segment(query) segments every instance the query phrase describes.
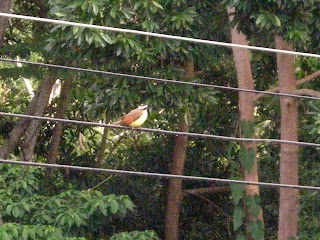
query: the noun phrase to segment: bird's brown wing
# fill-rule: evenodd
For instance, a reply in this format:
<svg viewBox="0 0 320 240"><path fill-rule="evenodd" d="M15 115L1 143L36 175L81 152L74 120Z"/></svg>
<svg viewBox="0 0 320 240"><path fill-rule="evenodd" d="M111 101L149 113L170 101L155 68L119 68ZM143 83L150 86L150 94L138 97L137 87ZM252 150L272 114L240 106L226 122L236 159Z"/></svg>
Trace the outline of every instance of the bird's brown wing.
<svg viewBox="0 0 320 240"><path fill-rule="evenodd" d="M136 120L140 118L143 112L144 111L137 109L133 109L135 110L130 111L127 115L123 116L121 120L121 124L126 125L128 125Z"/></svg>
<svg viewBox="0 0 320 240"><path fill-rule="evenodd" d="M114 125L120 125L121 124L121 120L119 121L117 121L110 124Z"/></svg>

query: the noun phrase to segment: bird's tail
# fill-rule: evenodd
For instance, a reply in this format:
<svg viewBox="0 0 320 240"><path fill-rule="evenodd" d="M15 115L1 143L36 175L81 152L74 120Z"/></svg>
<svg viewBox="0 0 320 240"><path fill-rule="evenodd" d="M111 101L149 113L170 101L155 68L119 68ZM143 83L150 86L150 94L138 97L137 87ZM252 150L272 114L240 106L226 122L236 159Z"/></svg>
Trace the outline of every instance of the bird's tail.
<svg viewBox="0 0 320 240"><path fill-rule="evenodd" d="M120 125L121 124L121 120L119 121L113 122L112 125Z"/></svg>

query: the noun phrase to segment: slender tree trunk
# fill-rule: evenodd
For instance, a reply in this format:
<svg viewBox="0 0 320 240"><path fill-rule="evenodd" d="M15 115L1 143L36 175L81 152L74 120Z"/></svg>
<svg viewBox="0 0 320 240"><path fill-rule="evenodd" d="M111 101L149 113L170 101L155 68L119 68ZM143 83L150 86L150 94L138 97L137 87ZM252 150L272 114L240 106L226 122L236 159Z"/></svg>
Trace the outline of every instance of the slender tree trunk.
<svg viewBox="0 0 320 240"><path fill-rule="evenodd" d="M52 164L56 163L60 141L61 140L62 128L63 126L61 122L57 122L54 128L53 129L53 133L49 146L49 150L47 160L48 163ZM67 107L68 101L68 91L71 85L71 79L67 78L62 86L59 102L57 106L57 110L56 117L59 118L64 118ZM52 169L48 168L45 170L47 171L47 175L52 178L53 177L53 173Z"/></svg>
<svg viewBox="0 0 320 240"><path fill-rule="evenodd" d="M33 154L41 123L41 121L37 120L32 120L26 130L26 136L22 144L21 149L22 154L21 155L21 160L24 161L31 161L33 156ZM43 115L48 104L49 99L53 84L54 84L55 80L52 76L46 76L43 82L40 87L41 88L37 103L36 104L35 110L32 114L35 116L43 116Z"/></svg>
<svg viewBox="0 0 320 240"><path fill-rule="evenodd" d="M239 48L233 48L233 52L239 88L254 90L254 84L251 67L249 53L247 49ZM241 123L244 119L246 123L250 122L254 123L254 113L255 103L254 98L256 94L254 93L243 92L239 91L239 105L240 117ZM257 149L255 142L242 142L241 144L247 151L251 148L254 152L254 161L253 166L249 172L244 167L244 180L247 181L258 182L258 171L256 155ZM232 44L233 43L244 45L248 45L245 35L237 31L235 27L231 29ZM260 195L258 186L250 185L245 185L245 191L246 195L253 197L256 195ZM263 223L263 214L261 209L258 219L252 215L248 210L247 213L247 222L259 220ZM234 9L228 8L228 14L234 12ZM248 136L251 138L255 137L253 132L252 136ZM247 234L249 232L247 228ZM249 239L251 238L249 233Z"/></svg>
<svg viewBox="0 0 320 240"><path fill-rule="evenodd" d="M96 167L100 168L101 166L102 161L104 156L104 154L106 147L106 141L109 129L106 127L105 126L103 133L101 142L99 151L97 155L96 163Z"/></svg>
<svg viewBox="0 0 320 240"><path fill-rule="evenodd" d="M0 158L2 158L6 159L13 150L20 145L23 136L29 126L31 121L28 119L20 119L17 123L13 130L9 133L9 137L5 140L3 144L0 148ZM42 115L41 108L41 106L45 100L43 97L44 93L48 91L49 90L45 88L42 86L52 87L52 82L51 85L49 79L44 79L42 84L39 87L37 93L30 103L26 109L24 113L27 114L31 114L39 116L39 114Z"/></svg>
<svg viewBox="0 0 320 240"><path fill-rule="evenodd" d="M285 240L290 237L296 238L297 234L297 227L299 203L298 201L299 193L297 189L289 189L281 188L280 192L279 219L278 240ZM298 107L296 99L289 97L280 97L281 113L281 139L284 140L298 141ZM285 184L298 184L298 145L281 144L280 169L280 183ZM277 53L277 63L280 91L282 93L293 93L296 89L296 81L294 69L294 59L292 55ZM275 36L276 49L292 50L292 46L287 43L282 37Z"/></svg>
<svg viewBox="0 0 320 240"><path fill-rule="evenodd" d="M9 136L3 143L3 144L0 148L0 158L7 159L9 155L15 148L19 146L22 140L22 138L31 121L28 119L20 119L17 123L16 125L9 134ZM39 117L39 109L37 109L39 105L43 101L44 101L43 97L40 98L40 96L43 96L43 91L48 91L42 87L45 86L50 87L52 87L52 83L48 82L49 79L45 78L39 87L34 97L31 101L29 105L27 107L24 113L25 114L30 115L28 114L38 115ZM50 96L50 91L49 94Z"/></svg>
<svg viewBox="0 0 320 240"><path fill-rule="evenodd" d="M3 40L3 36L7 27L8 22L8 18L4 17L0 17L0 45L1 45ZM11 0L1 0L0 3L0 12L7 13L9 12L11 5Z"/></svg>
<svg viewBox="0 0 320 240"><path fill-rule="evenodd" d="M183 197L182 192L182 179L170 179L167 198L166 214L165 221L165 240L179 240L179 227L180 205ZM176 136L175 141L173 152L173 161L171 167L171 174L176 174L181 175L183 174L184 166L186 155L187 143L188 141L187 136ZM178 131L184 132L188 132L188 123L184 120L187 120L187 112L180 117L180 120L178 126Z"/></svg>
<svg viewBox="0 0 320 240"><path fill-rule="evenodd" d="M179 240L179 225L180 207L183 196L182 187L182 179L170 179L167 198L166 214L165 219L165 240ZM175 138L172 160L173 159L171 167L171 174L182 175L184 170L184 166L186 155L188 140L187 136L182 136L180 135ZM184 132L188 132L189 127L188 120L188 113L183 113L180 117L178 125L178 131ZM195 76L194 71L194 67L193 62L187 62L185 69L186 71L185 79L190 79Z"/></svg>
<svg viewBox="0 0 320 240"><path fill-rule="evenodd" d="M7 159L10 153L19 145L20 145L21 139L30 121L29 119L20 119L15 126L11 131L9 134L8 138L4 141L2 146L0 148L0 158ZM38 100L39 94L37 93L36 95L31 101L24 113L25 114L30 114L35 111L36 104Z"/></svg>

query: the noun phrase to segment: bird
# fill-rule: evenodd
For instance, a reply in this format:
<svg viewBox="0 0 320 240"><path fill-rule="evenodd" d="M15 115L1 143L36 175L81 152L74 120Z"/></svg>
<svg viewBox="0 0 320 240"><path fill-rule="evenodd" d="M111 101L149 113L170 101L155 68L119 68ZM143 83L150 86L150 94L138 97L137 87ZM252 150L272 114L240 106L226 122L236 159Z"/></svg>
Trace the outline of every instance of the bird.
<svg viewBox="0 0 320 240"><path fill-rule="evenodd" d="M132 110L127 114L122 117L122 119L111 124L115 125L120 125L134 127L140 127L146 120L148 116L148 110L147 112L148 105L140 105L139 107L133 110Z"/></svg>

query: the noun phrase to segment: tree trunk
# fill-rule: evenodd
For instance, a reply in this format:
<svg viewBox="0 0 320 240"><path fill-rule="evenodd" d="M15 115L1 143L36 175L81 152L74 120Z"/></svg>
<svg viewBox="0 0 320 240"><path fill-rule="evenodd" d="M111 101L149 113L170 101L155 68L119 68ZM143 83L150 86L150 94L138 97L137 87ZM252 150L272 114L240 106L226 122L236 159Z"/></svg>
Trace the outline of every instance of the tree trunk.
<svg viewBox="0 0 320 240"><path fill-rule="evenodd" d="M5 140L3 144L0 148L0 158L7 159L9 155L15 148L19 146L22 140L23 135L29 127L31 121L28 119L20 119L17 123L13 130L9 133L9 137ZM50 96L50 90L54 81L51 78L53 77L46 77L43 82L39 87L35 96L31 101L24 113L28 115L32 114L36 116L41 116L43 113L46 106L47 101L45 96L49 94ZM33 131L29 138L29 141L35 132ZM30 130L32 130L33 126Z"/></svg>
<svg viewBox="0 0 320 240"><path fill-rule="evenodd" d="M2 146L0 148L0 158L7 159L9 155L15 148L19 146L22 140L22 137L30 123L30 119L24 119L20 118L16 125L9 134L9 137L4 141ZM47 79L42 80L44 81L40 85L34 97L31 101L29 105L27 107L24 113L28 115L32 114L36 115L38 103L38 102L42 100L39 98L43 90L43 86L47 86L49 84L46 84L47 80Z"/></svg>
<svg viewBox="0 0 320 240"><path fill-rule="evenodd" d="M170 179L167 198L166 214L165 219L165 240L179 240L179 225L180 207L183 196L182 187L182 179ZM176 136L174 145L173 154L172 158L173 160L171 167L171 174L183 175L184 166L186 155L188 140L187 136L180 136ZM184 132L188 132L189 127L188 120L188 113L183 113L180 117L178 125L178 131ZM187 80L192 78L195 76L194 71L194 66L192 61L186 63L185 70L185 79Z"/></svg>
<svg viewBox="0 0 320 240"><path fill-rule="evenodd" d="M29 125L26 130L26 136L22 144L21 149L22 154L21 155L21 160L24 161L31 161L32 159L35 146L38 135L40 129L41 121L37 120L34 120L30 121ZM35 110L32 114L35 116L43 116L46 108L48 104L49 99L53 84L54 84L55 80L56 79L51 76L46 76L43 82L40 86L40 92L37 103L36 104Z"/></svg>
<svg viewBox="0 0 320 240"><path fill-rule="evenodd" d="M290 237L296 238L297 234L297 227L299 203L298 201L299 193L297 189L289 189L281 188L280 192L278 238L280 240L285 240ZM298 141L298 107L296 99L289 97L280 97L281 113L281 139L284 140ZM280 184L298 184L298 145L281 144L280 169ZM296 81L294 69L294 56L287 54L277 53L277 63L280 91L282 93L293 93L296 89ZM275 36L276 49L292 50L292 46L287 43L282 37Z"/></svg>
<svg viewBox="0 0 320 240"><path fill-rule="evenodd" d="M99 151L97 155L96 162L96 167L100 168L101 166L102 161L104 156L104 152L105 152L108 133L109 129L106 127L105 126L103 133L101 142Z"/></svg>
<svg viewBox="0 0 320 240"><path fill-rule="evenodd" d="M233 48L233 52L239 88L254 90L254 84L251 67L249 53L247 49L239 48ZM243 92L239 91L239 103L240 121L243 122L243 119L246 123L250 122L254 123L254 113L255 103L254 98L256 94L254 93ZM253 165L249 171L244 167L244 181L258 182L258 172L256 155L257 149L255 142L242 142L241 144L243 148L247 151L250 149L252 149L254 153ZM248 45L245 35L237 31L235 27L231 29L231 33L232 43L244 45ZM260 195L259 191L259 187L254 185L245 185L245 192L246 196L254 197L256 195ZM260 209L260 213L258 218L254 217L248 210L247 213L247 222L255 222L259 219L263 224L263 215L261 207ZM251 239L251 235L249 230L247 228L248 239ZM228 8L228 14L234 12L234 9ZM252 132L252 135L246 137L254 138L254 132ZM232 20L232 17L229 18Z"/></svg>
<svg viewBox="0 0 320 240"><path fill-rule="evenodd" d="M180 206L182 198L182 179L170 179L167 198L167 202L165 222L165 240L178 240L179 234L179 224ZM173 152L173 161L171 167L171 174L176 174L181 175L183 174L184 166L186 155L187 143L188 141L187 136L180 136L175 137L175 142ZM187 112L180 117L180 120L178 126L178 131L184 132L188 132L188 123L184 120L187 120Z"/></svg>
<svg viewBox="0 0 320 240"><path fill-rule="evenodd" d="M14 127L9 134L8 138L6 139L5 140L0 148L0 158L5 159L7 159L10 153L19 145L20 145L21 139L30 121L29 119L23 119L21 118ZM33 98L28 106L25 111L24 114L30 114L35 111L36 104L38 100L38 94L35 94L37 95Z"/></svg>
<svg viewBox="0 0 320 240"><path fill-rule="evenodd" d="M8 18L6 17L0 17L0 46L2 43L4 34L7 27L8 22ZM0 3L0 12L7 13L9 12L11 5L11 0L1 0Z"/></svg>
<svg viewBox="0 0 320 240"><path fill-rule="evenodd" d="M52 164L56 163L58 152L62 131L62 126L63 126L61 122L57 122L54 128L53 129L53 133L49 146L49 150L47 160L48 163ZM59 102L57 106L57 110L56 117L59 118L64 118L67 107L68 101L68 91L71 85L71 81L68 77L62 86L62 90L60 96ZM47 168L46 171L48 176L52 178L53 176L53 172L51 168Z"/></svg>

